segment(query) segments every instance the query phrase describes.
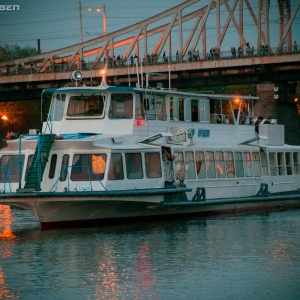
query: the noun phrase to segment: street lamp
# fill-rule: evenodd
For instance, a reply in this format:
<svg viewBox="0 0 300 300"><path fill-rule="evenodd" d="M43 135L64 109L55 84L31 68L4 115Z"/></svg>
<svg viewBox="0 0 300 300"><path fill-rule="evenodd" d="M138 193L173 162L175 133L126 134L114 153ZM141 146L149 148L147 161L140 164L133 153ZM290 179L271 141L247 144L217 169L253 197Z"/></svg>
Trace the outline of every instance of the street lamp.
<svg viewBox="0 0 300 300"><path fill-rule="evenodd" d="M82 28L82 10L81 1L79 1L79 11L80 29L80 43L84 42L83 41ZM106 28L106 8L104 3L103 8L103 33L105 36L107 31ZM88 10L90 12L94 10L97 12L101 12L101 10L100 8L96 8L94 9L89 7Z"/></svg>
<svg viewBox="0 0 300 300"><path fill-rule="evenodd" d="M107 31L106 28L107 30L106 17L106 8L104 3L103 8L103 35L106 35ZM88 10L88 11L92 12L94 10L97 12L101 12L101 9L99 8L93 8L89 7Z"/></svg>

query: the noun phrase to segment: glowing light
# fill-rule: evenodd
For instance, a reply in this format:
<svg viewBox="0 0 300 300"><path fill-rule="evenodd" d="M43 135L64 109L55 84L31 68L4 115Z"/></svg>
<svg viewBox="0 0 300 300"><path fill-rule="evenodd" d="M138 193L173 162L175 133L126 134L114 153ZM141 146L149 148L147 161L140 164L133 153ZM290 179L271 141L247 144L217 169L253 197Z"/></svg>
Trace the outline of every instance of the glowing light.
<svg viewBox="0 0 300 300"><path fill-rule="evenodd" d="M8 121L8 117L6 115L2 115L4 116L1 116L1 119L6 121L7 119Z"/></svg>
<svg viewBox="0 0 300 300"><path fill-rule="evenodd" d="M96 9L97 12L101 12L101 9L99 8Z"/></svg>
<svg viewBox="0 0 300 300"><path fill-rule="evenodd" d="M298 102L298 98L294 98L294 101L295 103Z"/></svg>
<svg viewBox="0 0 300 300"><path fill-rule="evenodd" d="M105 73L105 70L103 69L102 68L101 73L104 77Z"/></svg>
<svg viewBox="0 0 300 300"><path fill-rule="evenodd" d="M233 100L235 101L234 102L238 104L240 101L240 100L241 99L237 98Z"/></svg>
<svg viewBox="0 0 300 300"><path fill-rule="evenodd" d="M89 6L88 11L92 11L92 7L91 9Z"/></svg>
<svg viewBox="0 0 300 300"><path fill-rule="evenodd" d="M137 120L137 126L142 126L143 125L143 121L141 120Z"/></svg>

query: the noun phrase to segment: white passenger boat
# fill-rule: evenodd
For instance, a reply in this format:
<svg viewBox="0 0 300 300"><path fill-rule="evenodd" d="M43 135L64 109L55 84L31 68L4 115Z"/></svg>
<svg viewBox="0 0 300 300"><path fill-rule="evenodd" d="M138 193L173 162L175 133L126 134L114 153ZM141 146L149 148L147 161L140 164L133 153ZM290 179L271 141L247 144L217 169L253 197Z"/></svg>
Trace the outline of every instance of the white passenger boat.
<svg viewBox="0 0 300 300"><path fill-rule="evenodd" d="M78 86L44 90L42 98L52 93L49 115L40 133L34 131L7 142L7 146L0 150L0 203L31 211L40 221L42 229L65 227L92 226L159 219L194 217L262 211L280 208L295 208L300 206L300 147L284 144L284 126L279 124L260 124L258 135L251 124L256 98L250 96L189 93L161 89L108 86L103 82L99 87Z"/></svg>

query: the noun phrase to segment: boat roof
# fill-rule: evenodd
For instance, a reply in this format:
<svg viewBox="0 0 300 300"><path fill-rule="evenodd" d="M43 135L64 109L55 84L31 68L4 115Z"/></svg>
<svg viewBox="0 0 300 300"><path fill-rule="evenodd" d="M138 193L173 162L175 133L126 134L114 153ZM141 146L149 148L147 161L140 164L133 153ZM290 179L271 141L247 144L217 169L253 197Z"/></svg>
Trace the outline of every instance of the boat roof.
<svg viewBox="0 0 300 300"><path fill-rule="evenodd" d="M182 92L171 90L162 89L142 88L125 87L117 86L108 86L104 88L100 86L86 87L88 86L82 86L78 87L73 87L51 88L47 88L43 90L43 94L51 95L56 92L69 93L77 93L96 92L94 91L101 92L107 91L112 92L133 92L155 94L176 95L186 97L201 97L211 99L224 99L224 100L228 99L239 98L251 100L258 100L259 98L254 96L248 95L249 96L244 95L234 94L225 95L219 94L212 94L192 92Z"/></svg>

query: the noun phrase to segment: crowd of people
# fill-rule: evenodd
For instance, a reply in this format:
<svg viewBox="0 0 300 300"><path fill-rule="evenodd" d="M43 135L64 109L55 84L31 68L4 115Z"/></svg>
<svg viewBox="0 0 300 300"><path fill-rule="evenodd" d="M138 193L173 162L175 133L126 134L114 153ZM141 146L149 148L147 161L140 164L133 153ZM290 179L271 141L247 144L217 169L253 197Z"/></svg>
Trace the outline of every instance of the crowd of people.
<svg viewBox="0 0 300 300"><path fill-rule="evenodd" d="M211 60L229 58L239 58L247 56L261 56L270 55L271 51L268 45L261 44L259 49L255 49L254 46L251 47L248 41L244 47L240 45L237 49L234 45L230 48L230 52L222 52L218 46L210 48L210 52L201 56L199 49L189 49L185 55L181 54L177 49L175 56L169 53L167 55L165 50L160 56L156 53L149 53L142 59L136 54L129 57L124 57L120 55L114 56L116 55L110 56L108 53L101 58L98 63L87 63L83 58L79 60L79 64L82 70L99 67L107 63L108 67L123 67L128 65L133 66L142 64L145 65L153 65L163 63L169 63L190 62L199 61L205 59ZM14 75L43 72L62 72L70 70L79 65L74 63L71 67L66 58L53 58L50 62L50 59L45 65L36 63L26 64L17 63L19 64L12 66L7 64L6 67L1 70L0 75ZM294 41L291 53L299 53L298 46L296 41ZM281 53L289 53L285 47Z"/></svg>

